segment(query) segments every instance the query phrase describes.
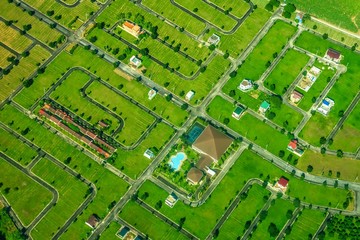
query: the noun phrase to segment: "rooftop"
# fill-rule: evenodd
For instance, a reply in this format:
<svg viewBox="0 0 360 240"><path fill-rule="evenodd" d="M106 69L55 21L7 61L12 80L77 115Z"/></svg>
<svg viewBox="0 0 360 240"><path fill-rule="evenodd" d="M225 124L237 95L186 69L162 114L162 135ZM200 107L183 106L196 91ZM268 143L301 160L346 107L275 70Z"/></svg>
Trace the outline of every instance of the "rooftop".
<svg viewBox="0 0 360 240"><path fill-rule="evenodd" d="M198 183L201 179L203 176L203 172L197 168L193 167L192 167L187 174L187 179L194 183Z"/></svg>

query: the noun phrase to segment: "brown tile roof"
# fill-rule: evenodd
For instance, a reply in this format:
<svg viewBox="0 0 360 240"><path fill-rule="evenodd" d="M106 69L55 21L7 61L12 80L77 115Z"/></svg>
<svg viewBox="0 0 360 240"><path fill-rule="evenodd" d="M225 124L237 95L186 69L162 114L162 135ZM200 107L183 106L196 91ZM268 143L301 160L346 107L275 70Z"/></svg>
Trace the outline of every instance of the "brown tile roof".
<svg viewBox="0 0 360 240"><path fill-rule="evenodd" d="M187 174L187 179L193 183L196 184L200 181L203 176L203 172L200 170L194 167L192 168L191 168Z"/></svg>
<svg viewBox="0 0 360 240"><path fill-rule="evenodd" d="M335 59L339 59L341 54L340 52L330 48L327 50L327 55L331 58Z"/></svg>
<svg viewBox="0 0 360 240"><path fill-rule="evenodd" d="M214 159L217 160L220 158L230 145L232 143L232 139L224 134L213 127L209 125L205 129L197 139L193 145L194 148L208 155Z"/></svg>
<svg viewBox="0 0 360 240"><path fill-rule="evenodd" d="M88 226L93 227L91 228L95 228L99 222L99 219L96 215L92 214L88 219L86 222Z"/></svg>
<svg viewBox="0 0 360 240"><path fill-rule="evenodd" d="M196 167L199 169L203 170L207 167L208 167L212 164L213 160L208 156L203 154L201 154L201 157L199 161L197 162Z"/></svg>

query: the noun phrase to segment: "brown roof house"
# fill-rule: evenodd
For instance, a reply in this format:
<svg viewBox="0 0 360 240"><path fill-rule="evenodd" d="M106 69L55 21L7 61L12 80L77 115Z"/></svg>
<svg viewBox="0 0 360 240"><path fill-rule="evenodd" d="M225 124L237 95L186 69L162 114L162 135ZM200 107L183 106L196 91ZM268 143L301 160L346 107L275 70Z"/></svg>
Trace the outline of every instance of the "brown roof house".
<svg viewBox="0 0 360 240"><path fill-rule="evenodd" d="M197 168L193 167L192 167L187 174L187 180L192 184L197 185L201 180L203 176L203 172Z"/></svg>
<svg viewBox="0 0 360 240"><path fill-rule="evenodd" d="M192 146L194 150L198 151L198 152L209 156L213 161L217 162L220 158L225 152L231 144L232 143L232 139L224 134L213 127L209 125L204 130L194 143Z"/></svg>
<svg viewBox="0 0 360 240"><path fill-rule="evenodd" d="M205 170L204 171L209 167L210 167L213 161L212 158L211 159L208 155L202 154L201 155L201 156L199 160L196 164L196 167L201 170Z"/></svg>
<svg viewBox="0 0 360 240"><path fill-rule="evenodd" d="M96 214L92 214L86 222L85 222L87 226L88 226L94 229L98 225L100 220L98 216Z"/></svg>
<svg viewBox="0 0 360 240"><path fill-rule="evenodd" d="M326 53L325 55L325 59L326 58L335 62L338 63L341 61L341 54L340 52L335 50L331 48L329 48Z"/></svg>

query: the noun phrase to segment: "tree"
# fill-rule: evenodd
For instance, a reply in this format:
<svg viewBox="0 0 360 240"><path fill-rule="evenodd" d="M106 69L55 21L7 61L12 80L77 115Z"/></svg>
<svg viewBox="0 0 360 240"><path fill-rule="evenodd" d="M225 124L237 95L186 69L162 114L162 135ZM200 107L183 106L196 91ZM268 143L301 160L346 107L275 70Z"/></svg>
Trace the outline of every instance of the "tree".
<svg viewBox="0 0 360 240"><path fill-rule="evenodd" d="M285 152L282 150L280 150L279 153L279 157L282 158L285 156Z"/></svg>
<svg viewBox="0 0 360 240"><path fill-rule="evenodd" d="M197 13L195 12L198 12L198 8L194 8L193 11L193 12Z"/></svg>
<svg viewBox="0 0 360 240"><path fill-rule="evenodd" d="M33 83L33 79L31 78L29 79L28 79L24 81L23 82L24 87L26 88L30 87Z"/></svg>
<svg viewBox="0 0 360 240"><path fill-rule="evenodd" d="M321 154L325 154L326 153L326 149L327 148L323 147L321 149Z"/></svg>
<svg viewBox="0 0 360 240"><path fill-rule="evenodd" d="M32 25L30 24L25 24L27 25L23 25L23 30L25 31L29 31L32 27Z"/></svg>
<svg viewBox="0 0 360 240"><path fill-rule="evenodd" d="M287 18L291 18L291 13L287 11L285 11L282 13L283 17Z"/></svg>
<svg viewBox="0 0 360 240"><path fill-rule="evenodd" d="M229 53L227 52L223 55L224 59L227 59L229 57Z"/></svg>
<svg viewBox="0 0 360 240"><path fill-rule="evenodd" d="M275 84L271 84L270 86L270 90L273 91L276 89L276 85Z"/></svg>
<svg viewBox="0 0 360 240"><path fill-rule="evenodd" d="M268 119L272 120L273 119L277 116L276 115L275 113L271 111L272 112L269 112L266 114Z"/></svg>
<svg viewBox="0 0 360 240"><path fill-rule="evenodd" d="M156 203L155 208L155 209L160 210L162 206L162 201L160 200Z"/></svg>
<svg viewBox="0 0 360 240"><path fill-rule="evenodd" d="M209 50L213 51L214 49L215 51L216 46L213 44L212 43L209 47Z"/></svg>
<svg viewBox="0 0 360 240"><path fill-rule="evenodd" d="M230 90L229 95L230 97L234 97L236 94L235 90Z"/></svg>
<svg viewBox="0 0 360 240"><path fill-rule="evenodd" d="M171 95L173 94L168 94L165 99L169 102L171 101L173 96Z"/></svg>
<svg viewBox="0 0 360 240"><path fill-rule="evenodd" d="M284 10L290 13L292 13L296 11L296 8L294 4L289 3L288 2L284 8Z"/></svg>
<svg viewBox="0 0 360 240"><path fill-rule="evenodd" d="M323 39L327 39L328 38L328 34L326 33L325 33L322 35Z"/></svg>
<svg viewBox="0 0 360 240"><path fill-rule="evenodd" d="M293 202L293 203L295 207L299 207L300 205L300 199L299 198L295 198Z"/></svg>
<svg viewBox="0 0 360 240"><path fill-rule="evenodd" d="M50 10L45 13L49 16L55 15L54 14L54 10Z"/></svg>
<svg viewBox="0 0 360 240"><path fill-rule="evenodd" d="M232 78L235 78L237 75L237 71L233 71L228 75Z"/></svg>
<svg viewBox="0 0 360 240"><path fill-rule="evenodd" d="M341 158L342 156L343 158L343 151L339 149L338 151L337 149L337 157Z"/></svg>
<svg viewBox="0 0 360 240"><path fill-rule="evenodd" d="M251 220L249 220L247 221L246 222L244 226L246 230L247 229L251 226Z"/></svg>
<svg viewBox="0 0 360 240"><path fill-rule="evenodd" d="M230 121L230 119L228 118L224 118L223 122L226 126Z"/></svg>
<svg viewBox="0 0 360 240"><path fill-rule="evenodd" d="M181 105L181 109L184 110L186 110L187 109L189 105L186 103L185 103Z"/></svg>
<svg viewBox="0 0 360 240"><path fill-rule="evenodd" d="M89 38L90 42L92 42L93 43L97 41L98 37L97 39L97 36L92 36L91 38L90 36L90 40Z"/></svg>
<svg viewBox="0 0 360 240"><path fill-rule="evenodd" d="M259 215L259 220L261 221L265 220L268 214L269 213L265 210L262 210Z"/></svg>
<svg viewBox="0 0 360 240"><path fill-rule="evenodd" d="M312 165L308 165L307 168L307 172L309 172L309 173L313 171L313 166Z"/></svg>
<svg viewBox="0 0 360 240"><path fill-rule="evenodd" d="M270 223L269 228L268 226L268 231L271 237L275 237L278 236L278 235L280 231L274 223Z"/></svg>
<svg viewBox="0 0 360 240"><path fill-rule="evenodd" d="M320 144L322 145L326 143L326 139L323 135L320 139Z"/></svg>
<svg viewBox="0 0 360 240"><path fill-rule="evenodd" d="M148 192L144 192L142 196L140 197L144 200L145 200L149 197L149 193Z"/></svg>
<svg viewBox="0 0 360 240"><path fill-rule="evenodd" d="M286 214L286 217L289 219L291 219L293 215L293 212L290 210L288 210Z"/></svg>
<svg viewBox="0 0 360 240"><path fill-rule="evenodd" d="M269 2L270 3L266 4L265 9L269 11L273 11L273 5Z"/></svg>
<svg viewBox="0 0 360 240"><path fill-rule="evenodd" d="M139 53L140 51L140 55L141 53L144 57L145 56L149 55L149 49L147 48L142 48L144 49L140 49Z"/></svg>
<svg viewBox="0 0 360 240"><path fill-rule="evenodd" d="M73 158L69 157L65 159L64 163L68 165L71 161L72 159Z"/></svg>
<svg viewBox="0 0 360 240"><path fill-rule="evenodd" d="M202 73L206 71L205 70L208 68L206 66L202 66L200 69L201 74Z"/></svg>

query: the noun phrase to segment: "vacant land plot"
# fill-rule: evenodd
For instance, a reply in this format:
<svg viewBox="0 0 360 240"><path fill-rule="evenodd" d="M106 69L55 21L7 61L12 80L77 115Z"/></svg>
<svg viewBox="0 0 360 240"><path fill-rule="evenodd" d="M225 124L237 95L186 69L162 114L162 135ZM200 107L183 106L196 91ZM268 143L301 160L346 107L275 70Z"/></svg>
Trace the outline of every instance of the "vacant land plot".
<svg viewBox="0 0 360 240"><path fill-rule="evenodd" d="M13 54L6 49L1 46L0 47L0 56L2 56L0 60L0 68L4 69L5 68L10 64L10 62L6 60L10 57L14 56Z"/></svg>
<svg viewBox="0 0 360 240"><path fill-rule="evenodd" d="M85 196L90 192L87 192L89 186L69 174L49 160L43 159L36 164L34 168L32 168L32 172L54 187L59 192L59 199L56 204L45 217L41 219L41 220L31 232L31 236L35 239L49 239L53 237L55 233L59 230L78 208L85 199Z"/></svg>
<svg viewBox="0 0 360 240"><path fill-rule="evenodd" d="M212 0L208 2L212 2L225 10L230 10L230 13L238 17L242 17L247 11L250 7L249 4L244 1L222 0Z"/></svg>
<svg viewBox="0 0 360 240"><path fill-rule="evenodd" d="M286 216L286 214L288 210L293 211L295 207L293 205L290 201L287 201L283 199L276 199L274 205L272 205L268 211L267 217L258 225L255 231L252 235L253 240L254 239L274 239L277 237L275 236L271 236L268 231L268 228L271 223L275 224L278 230L280 231L288 220Z"/></svg>
<svg viewBox="0 0 360 240"><path fill-rule="evenodd" d="M95 81L85 90L89 97L95 100L104 106L108 109L118 114L124 121L124 126L119 134L117 134L116 139L125 144L130 146L134 144L147 129L155 120L155 118L147 112L137 106L108 88L102 84Z"/></svg>
<svg viewBox="0 0 360 240"><path fill-rule="evenodd" d="M28 164L38 155L37 152L6 131L1 128L0 129L0 150L8 156L20 163L21 165L25 166Z"/></svg>
<svg viewBox="0 0 360 240"><path fill-rule="evenodd" d="M116 235L120 229L121 227L121 226L118 222L112 221L107 228L102 232L100 236L100 240L111 240L116 239Z"/></svg>
<svg viewBox="0 0 360 240"><path fill-rule="evenodd" d="M96 11L97 11L99 7L96 2L90 1L81 1L79 5L71 8L64 6L55 0L26 0L27 3L36 8L40 11L54 19L60 23L67 26L73 29L77 29L82 24Z"/></svg>
<svg viewBox="0 0 360 240"><path fill-rule="evenodd" d="M20 33L14 29L9 26L6 26L1 20L0 22L0 41L14 50L19 53L22 53L32 42L32 41L23 35L20 35Z"/></svg>
<svg viewBox="0 0 360 240"><path fill-rule="evenodd" d="M144 152L148 149L154 149L158 152L164 147L166 143L171 137L174 133L173 129L167 125L161 123L156 125L156 126L149 134L134 150L128 151L121 149L116 150L117 157L113 165L119 169L120 169L131 178L137 178L141 172L145 171L145 168L153 161L143 156Z"/></svg>
<svg viewBox="0 0 360 240"><path fill-rule="evenodd" d="M125 221L153 239L165 239L163 240L172 239L188 239L175 228L164 222L150 212L140 206L136 203L130 200L120 213L120 217L125 220Z"/></svg>
<svg viewBox="0 0 360 240"><path fill-rule="evenodd" d="M298 217L295 223L292 225L291 229L292 229L290 234L286 235L285 239L290 240L302 240L308 236L309 236L309 238L315 234L317 230L320 226L325 217L325 213L320 211L305 209L304 209Z"/></svg>
<svg viewBox="0 0 360 240"><path fill-rule="evenodd" d="M299 52L291 49L286 52L286 53L280 62L276 66L272 71L270 75L265 79L265 86L270 89L277 94L280 95L284 94L293 81L295 81L296 77L301 74L301 70L305 67L310 58L310 57L305 54Z"/></svg>
<svg viewBox="0 0 360 240"><path fill-rule="evenodd" d="M345 28L349 30L354 32L358 32L360 24L360 17L358 14L358 10L360 6L360 3L356 1L346 0L341 2L334 0L317 1L307 0L289 0L288 3L293 3L301 10L326 20L341 28Z"/></svg>
<svg viewBox="0 0 360 240"><path fill-rule="evenodd" d="M334 138L334 142L330 147L330 148L335 150L340 149L344 151L351 152L356 152L360 146L360 128L359 124L360 120L360 104L358 103L356 107L353 110L344 123L344 124L337 133Z"/></svg>
<svg viewBox="0 0 360 240"><path fill-rule="evenodd" d="M62 34L54 29L50 28L50 26L44 22L40 21L37 17L31 16L26 11L22 11L21 7L17 7L14 3L10 3L7 1L2 1L0 4L1 10L2 8L1 16L7 20L10 21L10 20L14 21L14 25L21 29L26 25L31 24L31 29L27 33L35 37L39 40L47 44L54 41L58 40L61 35Z"/></svg>
<svg viewBox="0 0 360 240"><path fill-rule="evenodd" d="M227 219L223 226L220 229L219 239L235 239L242 236L246 230L245 226L246 222L251 221L254 219L265 203L264 198L270 194L270 192L261 186L254 184L249 191L247 196L245 200L242 200L236 208Z"/></svg>
<svg viewBox="0 0 360 240"><path fill-rule="evenodd" d="M23 173L18 169L14 167L4 160L5 159L0 158L0 168L2 172L0 176L0 182L2 183L1 192L8 201L24 225L30 224L35 218L51 200L52 196L51 192L43 187Z"/></svg>

